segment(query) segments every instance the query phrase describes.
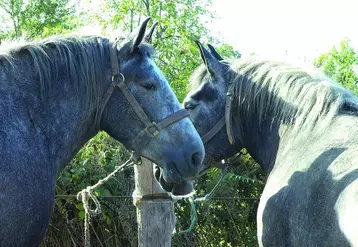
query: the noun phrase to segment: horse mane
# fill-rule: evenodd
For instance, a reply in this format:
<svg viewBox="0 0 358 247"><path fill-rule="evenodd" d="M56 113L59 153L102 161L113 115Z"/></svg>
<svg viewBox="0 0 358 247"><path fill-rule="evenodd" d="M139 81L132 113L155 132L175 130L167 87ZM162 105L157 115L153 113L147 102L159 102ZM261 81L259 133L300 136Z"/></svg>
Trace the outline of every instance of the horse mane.
<svg viewBox="0 0 358 247"><path fill-rule="evenodd" d="M41 41L27 42L4 42L0 47L0 66L6 71L10 71L13 77L19 76L18 70L21 66L27 66L21 68L30 70L29 74L33 71L39 79L41 95L41 98L46 98L53 85L57 78L65 76L61 73L66 73L70 81L75 84L76 89L81 87L85 88L86 94L86 106L93 104L97 104L99 99L98 92L101 92L101 83L104 79L103 75L106 61L104 47L105 39L99 36L61 36L53 37ZM24 78L18 78L20 83ZM24 61L30 62L25 65Z"/></svg>
<svg viewBox="0 0 358 247"><path fill-rule="evenodd" d="M284 62L254 58L241 58L232 60L225 60L224 63L228 64L229 68L226 75L229 84L234 94L234 100L232 110L234 114L239 114L240 119L245 119L254 112L258 117L260 125L268 116L281 124L290 124L294 123L297 131L303 128L312 128L319 123L325 126L340 112L345 111L358 116L358 100L353 93L332 81L321 72L316 69L310 70ZM190 89L197 88L207 72L205 66L200 66L192 76L190 83Z"/></svg>

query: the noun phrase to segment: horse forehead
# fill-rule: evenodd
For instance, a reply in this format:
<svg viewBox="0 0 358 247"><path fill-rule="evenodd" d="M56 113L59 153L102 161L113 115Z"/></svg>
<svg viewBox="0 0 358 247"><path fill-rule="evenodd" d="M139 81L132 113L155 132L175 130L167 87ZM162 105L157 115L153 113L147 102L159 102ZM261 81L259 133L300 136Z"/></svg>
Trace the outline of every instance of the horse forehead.
<svg viewBox="0 0 358 247"><path fill-rule="evenodd" d="M161 70L152 59L148 58L149 62L149 70L150 70L152 74L158 76L161 81L163 81L167 82L167 80L164 74Z"/></svg>
<svg viewBox="0 0 358 247"><path fill-rule="evenodd" d="M161 70L150 57L149 57L142 55L138 58L132 57L130 59L122 60L119 61L120 65L121 68L132 74L137 74L138 72L153 75L161 77L159 78L165 80L166 80L165 76Z"/></svg>

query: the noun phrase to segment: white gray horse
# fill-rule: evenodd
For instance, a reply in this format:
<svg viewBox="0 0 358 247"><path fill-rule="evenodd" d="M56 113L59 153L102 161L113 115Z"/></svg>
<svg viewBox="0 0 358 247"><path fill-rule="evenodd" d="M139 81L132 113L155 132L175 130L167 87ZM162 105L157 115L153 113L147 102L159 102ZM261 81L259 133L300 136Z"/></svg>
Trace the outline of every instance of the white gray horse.
<svg viewBox="0 0 358 247"><path fill-rule="evenodd" d="M204 139L208 165L211 161L218 162L237 153L244 147L267 173L267 182L261 197L257 215L258 237L260 246L333 246L358 246L358 98L350 92L314 70L312 72L286 63L252 58L233 60L224 60L213 47L209 46L211 53L197 41L204 64L195 71L190 82L191 89L184 102L185 108L189 110L195 126Z"/></svg>
<svg viewBox="0 0 358 247"><path fill-rule="evenodd" d="M188 117L188 113L181 106L170 87L165 77L152 60L153 48L144 39L149 41L154 29L150 29L146 37L146 27L149 19L146 19L134 35L111 42L105 37L62 37L24 45L10 49L0 55L0 247L29 247L38 246L46 231L53 207L56 179L57 175L79 150L81 146L100 130L104 130L128 148L134 150L134 158L145 157L153 161L164 170L163 179L169 182L178 182L191 178L196 175L204 156L204 148L199 136Z"/></svg>

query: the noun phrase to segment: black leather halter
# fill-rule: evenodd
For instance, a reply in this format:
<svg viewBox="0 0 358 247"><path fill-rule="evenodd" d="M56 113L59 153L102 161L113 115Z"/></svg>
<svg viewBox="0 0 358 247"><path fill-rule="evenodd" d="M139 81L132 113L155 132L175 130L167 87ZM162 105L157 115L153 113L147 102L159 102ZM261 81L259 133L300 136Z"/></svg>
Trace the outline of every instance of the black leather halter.
<svg viewBox="0 0 358 247"><path fill-rule="evenodd" d="M202 140L204 144L206 143L214 137L225 125L226 123L226 130L230 144L234 145L235 141L235 140L232 128L232 112L231 108L232 108L233 95L230 89L229 89L227 93L226 98L225 114L203 137L202 135Z"/></svg>
<svg viewBox="0 0 358 247"><path fill-rule="evenodd" d="M112 81L107 91L103 97L102 102L96 112L95 125L97 130L100 130L100 124L102 115L107 103L113 92L115 88L119 88L134 110L139 118L142 122L144 124L145 128L139 132L133 141L133 146L135 149L133 155L133 159L137 161L140 157L142 151L148 143L160 133L160 131L177 122L187 117L189 117L189 113L186 109L182 109L170 115L164 119L157 123L151 121L131 92L125 82L125 77L120 71L119 64L119 60L117 54L117 42L110 42L109 46L110 54L110 58L112 73Z"/></svg>
<svg viewBox="0 0 358 247"><path fill-rule="evenodd" d="M233 120L232 110L233 94L230 85L226 96L225 115L204 135L201 138L204 144L211 140L226 124L226 131L230 144L233 145L235 144L235 140L232 128L232 118ZM222 169L226 169L233 166L233 164L236 164L236 161L240 156L248 154L240 151L239 154L229 158L230 159L225 159L219 162L211 156L206 153L206 155L211 162L211 164L199 173L203 174L208 169L214 167ZM234 120L237 127L239 127L239 118L236 116L234 116Z"/></svg>

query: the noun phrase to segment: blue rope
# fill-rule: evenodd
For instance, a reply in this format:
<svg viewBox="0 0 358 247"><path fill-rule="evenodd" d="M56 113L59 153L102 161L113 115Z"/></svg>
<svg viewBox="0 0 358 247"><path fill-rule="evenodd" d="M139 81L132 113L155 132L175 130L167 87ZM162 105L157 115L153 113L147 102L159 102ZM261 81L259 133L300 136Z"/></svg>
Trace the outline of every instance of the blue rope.
<svg viewBox="0 0 358 247"><path fill-rule="evenodd" d="M194 197L192 196L188 198L189 201L191 205L191 223L188 229L179 231L178 234L187 233L191 232L195 225L197 221L197 215L194 201Z"/></svg>

